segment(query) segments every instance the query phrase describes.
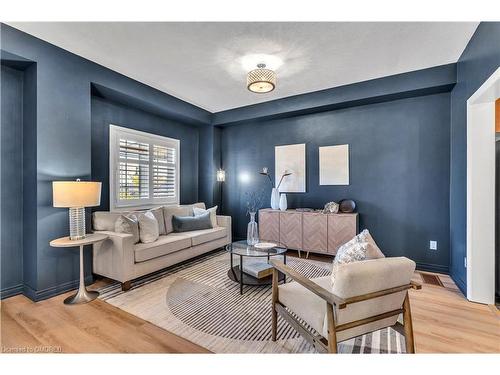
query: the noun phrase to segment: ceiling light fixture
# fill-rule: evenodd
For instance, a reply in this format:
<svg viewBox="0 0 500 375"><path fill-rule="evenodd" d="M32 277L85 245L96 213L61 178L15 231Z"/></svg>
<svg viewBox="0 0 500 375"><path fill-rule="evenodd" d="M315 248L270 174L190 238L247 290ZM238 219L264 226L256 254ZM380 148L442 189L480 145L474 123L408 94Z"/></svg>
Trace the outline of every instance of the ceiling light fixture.
<svg viewBox="0 0 500 375"><path fill-rule="evenodd" d="M257 93L265 93L270 92L274 90L276 85L276 75L274 71L266 68L266 64L260 63L257 65L257 69L250 71L247 75L247 88L251 91Z"/></svg>

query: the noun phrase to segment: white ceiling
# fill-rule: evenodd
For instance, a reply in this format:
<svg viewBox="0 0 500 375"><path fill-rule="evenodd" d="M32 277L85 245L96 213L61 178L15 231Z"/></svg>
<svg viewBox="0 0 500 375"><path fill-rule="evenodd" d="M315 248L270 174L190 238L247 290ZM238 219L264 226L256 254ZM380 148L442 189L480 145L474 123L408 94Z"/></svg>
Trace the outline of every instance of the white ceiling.
<svg viewBox="0 0 500 375"><path fill-rule="evenodd" d="M456 62L476 29L477 23L440 22L398 23L379 22L375 23L186 23L140 23L106 22L96 23L28 22L16 23L12 22L12 26L160 90L210 111L215 112L290 96L444 64ZM267 94L255 94L246 90L246 73L261 61L276 69L278 80L277 89Z"/></svg>

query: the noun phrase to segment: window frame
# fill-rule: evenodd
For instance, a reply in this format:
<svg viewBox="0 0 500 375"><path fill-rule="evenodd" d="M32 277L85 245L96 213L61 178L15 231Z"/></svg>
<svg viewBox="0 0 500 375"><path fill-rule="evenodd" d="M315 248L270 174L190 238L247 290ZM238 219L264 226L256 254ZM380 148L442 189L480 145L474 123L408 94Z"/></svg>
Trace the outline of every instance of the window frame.
<svg viewBox="0 0 500 375"><path fill-rule="evenodd" d="M145 132L110 124L109 127L109 183L110 211L125 211L131 209L146 209L161 205L179 204L180 200L180 140ZM119 155L120 149L120 138L125 138L131 140L149 144L149 194L147 199L119 200L119 167L120 159ZM155 198L153 194L153 145L173 148L176 150L175 167L175 197L163 197Z"/></svg>

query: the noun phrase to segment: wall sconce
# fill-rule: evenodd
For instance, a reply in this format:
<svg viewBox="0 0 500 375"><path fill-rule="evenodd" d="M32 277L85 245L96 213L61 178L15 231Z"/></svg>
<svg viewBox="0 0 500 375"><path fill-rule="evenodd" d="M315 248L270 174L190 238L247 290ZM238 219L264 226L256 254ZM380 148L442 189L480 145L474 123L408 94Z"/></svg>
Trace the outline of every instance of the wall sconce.
<svg viewBox="0 0 500 375"><path fill-rule="evenodd" d="M216 174L216 178L218 182L225 182L225 171L221 169L219 169Z"/></svg>

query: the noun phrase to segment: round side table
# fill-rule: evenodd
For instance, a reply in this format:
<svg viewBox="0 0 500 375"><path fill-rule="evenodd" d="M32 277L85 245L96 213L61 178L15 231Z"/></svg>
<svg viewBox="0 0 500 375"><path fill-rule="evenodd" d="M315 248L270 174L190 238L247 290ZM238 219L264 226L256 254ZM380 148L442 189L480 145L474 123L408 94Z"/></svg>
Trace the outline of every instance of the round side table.
<svg viewBox="0 0 500 375"><path fill-rule="evenodd" d="M99 293L96 291L87 291L84 282L84 276L83 253L84 246L106 240L109 236L107 235L96 233L94 234L87 234L84 239L76 240L72 240L68 237L64 237L53 240L50 242L50 246L55 247L74 247L79 246L80 250L80 275L79 288L77 293L65 299L63 303L69 305L86 303L91 301L98 297Z"/></svg>

